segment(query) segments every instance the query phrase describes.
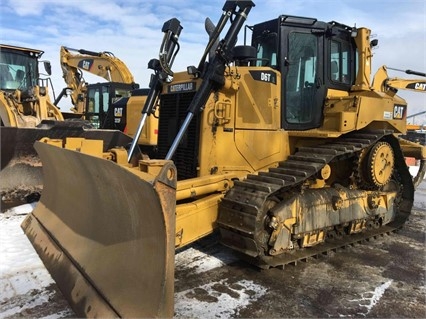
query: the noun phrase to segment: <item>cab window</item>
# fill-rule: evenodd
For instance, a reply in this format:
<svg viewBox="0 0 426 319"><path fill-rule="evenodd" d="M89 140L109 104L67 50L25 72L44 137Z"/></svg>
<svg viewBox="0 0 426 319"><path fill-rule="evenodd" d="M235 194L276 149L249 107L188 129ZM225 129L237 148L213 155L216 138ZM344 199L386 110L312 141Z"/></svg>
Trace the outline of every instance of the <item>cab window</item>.
<svg viewBox="0 0 426 319"><path fill-rule="evenodd" d="M254 44L257 49L256 66L268 66L273 68L277 68L277 47L278 49L277 40L278 38L276 33L272 32L267 34L257 37Z"/></svg>
<svg viewBox="0 0 426 319"><path fill-rule="evenodd" d="M289 34L289 42L288 46L289 50L288 61L288 70L286 78L286 103L285 116L287 123L294 124L310 123L313 121L316 104L314 100L316 87L315 83L317 76L318 46L318 41L315 35L308 33L293 32Z"/></svg>
<svg viewBox="0 0 426 319"><path fill-rule="evenodd" d="M339 41L332 40L330 43L331 47L330 48L329 78L331 82L334 82L344 84L351 84L350 63L350 47L348 43Z"/></svg>

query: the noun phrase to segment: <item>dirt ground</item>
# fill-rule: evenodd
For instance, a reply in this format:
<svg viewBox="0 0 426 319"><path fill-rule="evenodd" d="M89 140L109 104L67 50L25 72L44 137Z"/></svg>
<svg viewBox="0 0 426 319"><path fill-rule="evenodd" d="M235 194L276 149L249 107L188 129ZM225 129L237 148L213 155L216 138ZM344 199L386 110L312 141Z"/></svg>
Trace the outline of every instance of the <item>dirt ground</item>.
<svg viewBox="0 0 426 319"><path fill-rule="evenodd" d="M229 250L218 244L216 236L210 236L183 250L177 252L176 257L175 292L175 318L342 318L426 318L426 246L426 182L422 182L416 193L415 205L408 223L397 233L331 253L325 256L292 266L286 266L284 270L274 269L261 271L240 260ZM34 288L24 294L19 293L18 289L6 298L0 298L0 318L18 318L22 317L45 318L71 318L75 316L58 290L53 281L41 283L35 282ZM40 277L42 269L28 273L28 280L35 280ZM45 296L45 301L34 302L37 296Z"/></svg>

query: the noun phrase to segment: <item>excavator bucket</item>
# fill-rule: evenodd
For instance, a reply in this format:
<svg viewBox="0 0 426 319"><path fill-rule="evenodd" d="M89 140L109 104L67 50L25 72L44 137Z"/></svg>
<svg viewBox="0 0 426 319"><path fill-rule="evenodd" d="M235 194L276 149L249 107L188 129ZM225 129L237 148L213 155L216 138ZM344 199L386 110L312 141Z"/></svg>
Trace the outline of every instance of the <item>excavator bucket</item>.
<svg viewBox="0 0 426 319"><path fill-rule="evenodd" d="M130 167L121 166L112 161L40 142L36 142L35 147L42 161L44 178L44 189L39 202L34 210L23 222L22 228L38 253L43 262L78 317L131 317L135 318L172 317L174 300L174 255L176 188L176 169L172 161L167 161L156 176L150 175Z"/></svg>
<svg viewBox="0 0 426 319"><path fill-rule="evenodd" d="M118 131L110 130L101 130L85 128L80 121L43 121L42 126L35 128L0 127L1 152L0 190L2 197L12 201L16 201L18 197L41 191L43 186L42 170L41 163L36 151L33 146L36 141L46 137L53 139L61 139L65 137L80 137L100 139L104 141L104 146L105 150L117 146L124 146L131 143L132 139L128 136Z"/></svg>

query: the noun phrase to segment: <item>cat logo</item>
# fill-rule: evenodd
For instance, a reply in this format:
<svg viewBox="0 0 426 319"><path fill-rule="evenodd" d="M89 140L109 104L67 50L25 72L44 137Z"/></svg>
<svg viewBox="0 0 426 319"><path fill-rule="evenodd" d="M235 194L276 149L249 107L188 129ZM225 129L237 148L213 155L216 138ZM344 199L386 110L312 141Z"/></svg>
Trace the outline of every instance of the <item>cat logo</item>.
<svg viewBox="0 0 426 319"><path fill-rule="evenodd" d="M123 108L121 107L117 107L119 108L114 108L114 116L117 117L122 117L123 113Z"/></svg>
<svg viewBox="0 0 426 319"><path fill-rule="evenodd" d="M405 114L405 112L406 106L402 105L394 105L393 119L399 119L399 120L404 118Z"/></svg>
<svg viewBox="0 0 426 319"><path fill-rule="evenodd" d="M91 69L90 68L90 62L88 61L83 61L82 64L83 64L83 68L87 70Z"/></svg>
<svg viewBox="0 0 426 319"><path fill-rule="evenodd" d="M415 89L417 90L421 90L426 91L426 83L421 83L417 82L419 83L415 83Z"/></svg>
<svg viewBox="0 0 426 319"><path fill-rule="evenodd" d="M90 70L94 62L94 60L92 59L85 59L81 61L80 60L78 64L78 68L80 68L86 70Z"/></svg>

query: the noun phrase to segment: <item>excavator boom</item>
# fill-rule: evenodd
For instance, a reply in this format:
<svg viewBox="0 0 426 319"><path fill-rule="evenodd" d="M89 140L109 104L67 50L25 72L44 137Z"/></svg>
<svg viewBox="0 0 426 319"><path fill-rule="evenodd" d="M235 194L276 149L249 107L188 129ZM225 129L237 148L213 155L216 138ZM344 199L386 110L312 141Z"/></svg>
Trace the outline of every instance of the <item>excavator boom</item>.
<svg viewBox="0 0 426 319"><path fill-rule="evenodd" d="M69 68L74 72L77 72L77 68L101 77L110 82L117 82L130 84L134 83L134 79L133 75L124 62L122 61L111 53L106 51L102 52L97 52L81 49L74 49L66 46L62 46L60 52L61 58L61 64ZM78 52L76 54L71 52Z"/></svg>
<svg viewBox="0 0 426 319"><path fill-rule="evenodd" d="M374 76L373 84L373 88L377 91L381 91L386 93L396 95L397 90L401 89L406 90L417 92L424 93L426 92L426 79L416 78L408 79L395 77L393 78L389 78L387 70L391 70L403 72L410 75L417 75L415 76L426 78L426 73L417 71L409 70L402 70L389 67L385 66L381 66L378 70Z"/></svg>

